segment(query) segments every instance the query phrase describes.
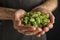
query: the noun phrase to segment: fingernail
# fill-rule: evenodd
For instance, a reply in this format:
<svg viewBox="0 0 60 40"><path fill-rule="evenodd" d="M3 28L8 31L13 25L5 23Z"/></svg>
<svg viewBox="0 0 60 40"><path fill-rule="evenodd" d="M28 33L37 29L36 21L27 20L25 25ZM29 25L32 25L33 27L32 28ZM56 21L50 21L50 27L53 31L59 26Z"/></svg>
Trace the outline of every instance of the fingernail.
<svg viewBox="0 0 60 40"><path fill-rule="evenodd" d="M48 27L50 28L48 29L52 29L53 28L53 24L50 23Z"/></svg>

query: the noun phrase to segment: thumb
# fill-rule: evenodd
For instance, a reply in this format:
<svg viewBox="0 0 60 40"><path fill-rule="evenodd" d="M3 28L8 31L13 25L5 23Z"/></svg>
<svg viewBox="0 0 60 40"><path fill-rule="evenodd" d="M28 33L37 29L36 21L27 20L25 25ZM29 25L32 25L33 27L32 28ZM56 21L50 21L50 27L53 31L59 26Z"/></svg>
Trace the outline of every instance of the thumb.
<svg viewBox="0 0 60 40"><path fill-rule="evenodd" d="M22 18L26 12L22 9L18 9L20 10L16 11L15 16L15 20L20 20L21 16Z"/></svg>

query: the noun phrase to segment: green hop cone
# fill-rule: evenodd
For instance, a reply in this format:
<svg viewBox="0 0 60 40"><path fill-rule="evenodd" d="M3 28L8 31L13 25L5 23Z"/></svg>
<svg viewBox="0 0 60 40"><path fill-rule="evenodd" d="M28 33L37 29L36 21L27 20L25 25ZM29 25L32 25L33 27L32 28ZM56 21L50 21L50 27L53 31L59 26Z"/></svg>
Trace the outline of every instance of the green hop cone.
<svg viewBox="0 0 60 40"><path fill-rule="evenodd" d="M49 15L50 14L39 12L40 11L36 12L27 12L25 16L20 20L24 23L26 24L24 25L29 25L37 27L44 27L50 22Z"/></svg>
<svg viewBox="0 0 60 40"><path fill-rule="evenodd" d="M38 16L36 19L37 24L40 24L41 22L41 20Z"/></svg>
<svg viewBox="0 0 60 40"><path fill-rule="evenodd" d="M35 20L36 19L32 18L31 17L30 22L35 22Z"/></svg>
<svg viewBox="0 0 60 40"><path fill-rule="evenodd" d="M35 13L31 16L34 17L38 17L38 14Z"/></svg>
<svg viewBox="0 0 60 40"><path fill-rule="evenodd" d="M49 23L51 21L48 19L44 19L43 22L45 22Z"/></svg>
<svg viewBox="0 0 60 40"><path fill-rule="evenodd" d="M27 24L28 22L28 17L24 17L24 23Z"/></svg>
<svg viewBox="0 0 60 40"><path fill-rule="evenodd" d="M33 22L33 26L38 27L38 26L37 22Z"/></svg>
<svg viewBox="0 0 60 40"><path fill-rule="evenodd" d="M39 15L41 15L41 12L37 11L39 12L35 12Z"/></svg>
<svg viewBox="0 0 60 40"><path fill-rule="evenodd" d="M44 14L43 17L45 18L49 18L49 14Z"/></svg>
<svg viewBox="0 0 60 40"><path fill-rule="evenodd" d="M44 26L48 24L50 21L49 19L44 19L42 23Z"/></svg>

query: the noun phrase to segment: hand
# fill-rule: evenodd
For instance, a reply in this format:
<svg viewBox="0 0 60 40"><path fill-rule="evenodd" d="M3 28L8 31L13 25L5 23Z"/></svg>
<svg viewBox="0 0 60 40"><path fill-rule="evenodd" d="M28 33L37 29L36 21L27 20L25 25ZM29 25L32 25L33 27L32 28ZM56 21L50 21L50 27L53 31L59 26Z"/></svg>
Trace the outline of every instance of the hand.
<svg viewBox="0 0 60 40"><path fill-rule="evenodd" d="M23 10L22 9L18 10L15 14L14 23L14 27L18 32L23 34L26 35L33 35L41 31L43 30L40 28L36 28L32 26L22 25L24 24L22 24L20 19L24 16L26 12Z"/></svg>
<svg viewBox="0 0 60 40"><path fill-rule="evenodd" d="M32 11L34 12L39 11L45 13L49 13L50 17L50 22L46 27L42 29L42 31L37 33L36 36L40 37L42 35L46 33L44 32L47 32L54 27L53 26L53 25L55 21L55 18L51 11L45 9L40 7L37 7L31 10Z"/></svg>

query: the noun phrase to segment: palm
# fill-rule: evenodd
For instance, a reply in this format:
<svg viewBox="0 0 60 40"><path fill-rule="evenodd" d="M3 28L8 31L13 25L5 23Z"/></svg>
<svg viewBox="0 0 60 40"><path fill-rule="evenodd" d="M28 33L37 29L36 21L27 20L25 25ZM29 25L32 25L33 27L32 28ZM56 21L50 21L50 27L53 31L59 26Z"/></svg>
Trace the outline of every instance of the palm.
<svg viewBox="0 0 60 40"><path fill-rule="evenodd" d="M53 26L55 19L54 15L49 11L43 8L37 7L31 10L34 12L35 10L35 12L38 11L45 13L49 13L50 18L50 22L46 27L42 29L42 31L35 35L39 36L44 34L46 34L44 33L49 31L49 29L53 28Z"/></svg>
<svg viewBox="0 0 60 40"><path fill-rule="evenodd" d="M50 11L40 8L42 9L34 9L31 11L40 11L44 13L49 13L51 21L47 26L48 27L42 28L44 29L33 27L34 26L29 26L29 27L25 25L22 25L20 19L21 18L24 16L25 12L24 10L20 10L16 12L14 22L14 27L18 32L23 34L26 35L36 35L40 37L41 35L45 34L45 32L49 31L49 28L50 30L53 26L54 20L55 19L52 13Z"/></svg>
<svg viewBox="0 0 60 40"><path fill-rule="evenodd" d="M36 28L32 26L29 26L29 27L25 25L21 24L20 18L24 16L25 12L24 10L20 10L18 11L17 11L15 16L14 23L14 28L20 33L27 35L33 35L41 31L41 29L40 28Z"/></svg>

